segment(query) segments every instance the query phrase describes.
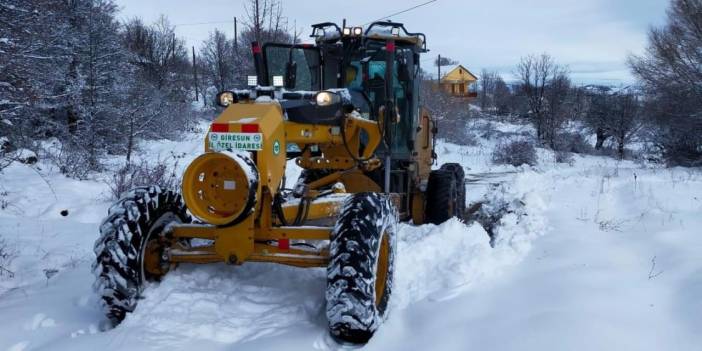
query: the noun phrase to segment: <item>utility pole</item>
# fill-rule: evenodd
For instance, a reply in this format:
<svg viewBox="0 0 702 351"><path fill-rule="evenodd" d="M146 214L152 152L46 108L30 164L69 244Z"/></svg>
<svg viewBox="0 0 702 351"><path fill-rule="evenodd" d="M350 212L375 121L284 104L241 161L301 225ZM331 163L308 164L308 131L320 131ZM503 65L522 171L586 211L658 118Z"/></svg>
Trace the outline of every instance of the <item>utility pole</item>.
<svg viewBox="0 0 702 351"><path fill-rule="evenodd" d="M198 85L199 85L197 73L197 68L195 50L194 46L192 46L193 64L193 72L196 97L196 102L199 101L199 89Z"/></svg>
<svg viewBox="0 0 702 351"><path fill-rule="evenodd" d="M440 84L441 76L441 56L440 54L438 55L437 64L438 73L437 78L437 84Z"/></svg>
<svg viewBox="0 0 702 351"><path fill-rule="evenodd" d="M234 46L235 54L238 53L238 34L237 21L237 17L234 17Z"/></svg>

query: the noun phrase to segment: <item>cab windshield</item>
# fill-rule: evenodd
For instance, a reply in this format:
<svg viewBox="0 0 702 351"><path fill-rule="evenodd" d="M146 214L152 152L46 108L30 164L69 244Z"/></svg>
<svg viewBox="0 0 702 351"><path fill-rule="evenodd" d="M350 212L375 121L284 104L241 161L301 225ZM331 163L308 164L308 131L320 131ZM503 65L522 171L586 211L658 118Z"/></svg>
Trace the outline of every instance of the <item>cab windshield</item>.
<svg viewBox="0 0 702 351"><path fill-rule="evenodd" d="M321 62L319 50L313 47L299 45L277 44L270 43L264 46L264 60L266 67L268 83L275 86L275 79L282 79L283 86L288 90L309 91L317 91L321 89L320 82L320 68Z"/></svg>
<svg viewBox="0 0 702 351"><path fill-rule="evenodd" d="M324 68L321 64L322 60L319 48L305 45L269 44L264 45L263 56L266 69L266 77L271 85L276 85L276 80L289 90L304 91L315 91L334 88L345 88L349 90L352 102L362 116L369 119L377 119L381 107L385 105L387 100L385 85L387 62L386 40L367 40L362 48L327 48L324 52ZM395 123L391 147L393 153L408 154L413 147L413 131L416 127L418 115L418 84L414 83L418 72L418 64L415 60L414 51L410 47L396 44L395 59L393 66L391 87L394 98L394 103L400 116L399 122Z"/></svg>

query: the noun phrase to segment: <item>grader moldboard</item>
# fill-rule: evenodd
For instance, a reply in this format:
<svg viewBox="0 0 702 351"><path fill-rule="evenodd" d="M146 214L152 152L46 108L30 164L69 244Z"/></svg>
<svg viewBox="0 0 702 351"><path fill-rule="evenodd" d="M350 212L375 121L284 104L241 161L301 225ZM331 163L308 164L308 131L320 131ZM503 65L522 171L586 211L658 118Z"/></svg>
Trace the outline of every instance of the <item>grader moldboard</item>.
<svg viewBox="0 0 702 351"><path fill-rule="evenodd" d="M269 262L299 267L327 267L326 310L331 336L342 342L366 343L387 315L393 283L397 222L438 223L463 214L465 203L464 171L459 164L446 164L434 171L436 123L420 105L420 54L427 52L425 38L422 33L409 33L401 23L376 22L365 28L341 28L332 22L312 25L316 45L251 44L257 76L249 77L250 90L224 91L217 95L217 103L225 109L213 122L205 139L205 153L196 158L184 172L181 194L155 186L133 189L112 206L100 229L100 238L96 241L95 285L110 321L115 326L134 310L147 282L157 281L178 264ZM303 170L293 189L285 189L286 161L294 160Z"/></svg>

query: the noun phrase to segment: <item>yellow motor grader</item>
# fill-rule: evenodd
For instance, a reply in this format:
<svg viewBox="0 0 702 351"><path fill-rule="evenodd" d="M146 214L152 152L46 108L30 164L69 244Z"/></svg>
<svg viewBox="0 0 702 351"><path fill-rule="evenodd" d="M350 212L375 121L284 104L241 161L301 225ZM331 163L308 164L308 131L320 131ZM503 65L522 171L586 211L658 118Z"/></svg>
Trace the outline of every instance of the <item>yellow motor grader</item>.
<svg viewBox="0 0 702 351"><path fill-rule="evenodd" d="M220 263L239 265L250 262L270 262L299 267L327 268L326 309L331 336L344 342L366 343L387 315L392 288L396 247L397 221L438 224L465 211L464 176L462 166L449 163L433 171L436 124L420 102L420 54L427 52L424 34L408 32L401 23L375 22L366 28L339 26L330 22L313 25L314 45L252 44L256 75L248 77L250 89L219 92L216 102L224 109L211 125L204 142L204 152L187 167L183 177L181 193L156 186L138 188L126 193L111 209L100 227L100 236L95 245L96 261L93 268L97 278L95 284L108 318L115 326L134 310L147 282L158 281L179 263ZM291 189L286 187L285 173L290 160L303 170Z"/></svg>

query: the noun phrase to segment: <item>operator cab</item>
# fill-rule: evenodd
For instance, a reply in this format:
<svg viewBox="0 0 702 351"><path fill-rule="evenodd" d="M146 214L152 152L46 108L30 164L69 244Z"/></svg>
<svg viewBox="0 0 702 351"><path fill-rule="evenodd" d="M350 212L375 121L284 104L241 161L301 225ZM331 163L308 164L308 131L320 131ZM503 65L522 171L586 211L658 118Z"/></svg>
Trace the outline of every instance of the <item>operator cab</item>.
<svg viewBox="0 0 702 351"><path fill-rule="evenodd" d="M437 129L435 124L425 112L420 112L420 54L427 52L425 36L420 33L409 33L401 23L387 22L374 22L364 30L360 27L340 27L332 22L313 25L314 44L293 44L267 43L261 47L257 42L252 43L252 47L256 76L250 76L248 84L254 89L221 92L217 97L218 104L225 107L243 100L250 101L254 99L264 101L274 97L283 109L285 120L292 123L329 126L329 132L344 135L348 118L373 120L377 130L372 155L354 159L359 166L368 167L364 175L387 193L401 194L401 213L409 213L412 204L423 203L421 197L427 186L428 172L435 157L434 146ZM325 150L316 145L286 142L286 159L298 159L302 156L311 157L324 157ZM371 137L367 131L359 131L357 153L344 143L347 153L361 155L367 147ZM376 169L371 163L378 160L382 162Z"/></svg>
<svg viewBox="0 0 702 351"><path fill-rule="evenodd" d="M401 23L387 22L374 22L364 32L361 27L342 28L332 23L322 23L314 25L311 37L315 38L316 45L267 43L263 47L256 63L260 85L272 85L283 90L281 102L289 120L293 122L329 125L340 125L343 117L341 113L355 111L364 118L377 121L385 116L393 119L386 134L393 136L390 142L393 158L408 159L412 150L419 117L420 53L427 52L425 38L422 33L408 33ZM317 97L320 91L336 93L339 104L321 106ZM385 113L386 106L392 106L396 113ZM255 60L257 50L254 46ZM392 67L389 73L387 67Z"/></svg>

